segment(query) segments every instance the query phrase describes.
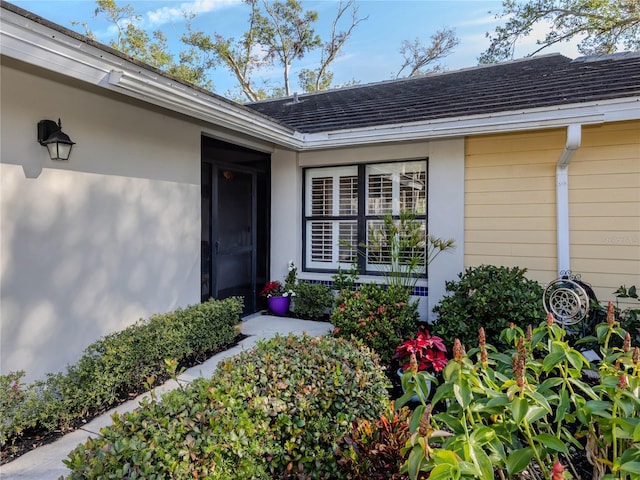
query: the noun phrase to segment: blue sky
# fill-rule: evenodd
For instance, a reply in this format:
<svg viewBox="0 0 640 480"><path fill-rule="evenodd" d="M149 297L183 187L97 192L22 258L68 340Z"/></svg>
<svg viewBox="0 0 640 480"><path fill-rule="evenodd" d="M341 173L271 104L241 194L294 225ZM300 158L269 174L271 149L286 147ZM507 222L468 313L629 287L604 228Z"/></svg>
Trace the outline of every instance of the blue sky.
<svg viewBox="0 0 640 480"><path fill-rule="evenodd" d="M460 43L452 55L443 60L443 65L450 70L475 66L479 55L489 45L484 33L492 32L499 21L494 17L501 9L501 0L358 0L359 16L369 16L355 30L352 37L343 49L343 53L333 65L334 83L340 84L355 79L363 83L377 82L393 78L403 62L399 50L403 40L411 41L417 37L427 43L431 35L443 27L454 29ZM184 29L183 10L198 14L193 26L211 34L217 32L225 36L240 36L246 27L247 7L239 0L128 0L116 0L119 6L130 4L143 19L143 25L149 30L161 29L169 39L175 54L180 48L178 40ZM105 18L94 18L95 4L94 0L10 0L14 4L68 28L84 33L82 27L71 25L72 21L87 22L99 41L106 43L114 36ZM303 7L320 13L316 32L325 37L337 6L337 0L302 0ZM211 75L216 93L224 94L233 90L236 83L231 75L220 67ZM574 42L553 49L571 57L579 56ZM314 66L315 57L311 54L294 66L291 77L296 77L296 69ZM533 50L534 38L522 43L516 52L516 58ZM265 72L264 80L277 82L281 75L279 71Z"/></svg>

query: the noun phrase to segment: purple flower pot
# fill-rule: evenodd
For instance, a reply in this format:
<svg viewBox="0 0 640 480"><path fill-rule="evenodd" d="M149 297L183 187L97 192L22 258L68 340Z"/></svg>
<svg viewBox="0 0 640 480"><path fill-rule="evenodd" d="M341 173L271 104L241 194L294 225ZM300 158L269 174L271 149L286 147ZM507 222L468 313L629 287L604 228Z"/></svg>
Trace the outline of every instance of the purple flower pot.
<svg viewBox="0 0 640 480"><path fill-rule="evenodd" d="M280 316L284 316L288 314L290 304L290 300L291 300L289 296L285 297L281 296L273 296L266 299L270 311L274 314Z"/></svg>

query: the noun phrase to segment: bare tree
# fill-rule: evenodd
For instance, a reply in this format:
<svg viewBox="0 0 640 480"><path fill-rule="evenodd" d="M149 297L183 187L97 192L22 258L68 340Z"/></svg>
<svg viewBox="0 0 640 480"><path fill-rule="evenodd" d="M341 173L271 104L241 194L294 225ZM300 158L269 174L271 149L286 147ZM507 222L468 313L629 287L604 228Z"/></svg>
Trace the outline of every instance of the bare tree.
<svg viewBox="0 0 640 480"><path fill-rule="evenodd" d="M308 92L323 90L330 88L333 78L333 74L328 68L338 56L346 42L351 36L355 28L362 22L368 19L368 17L358 17L358 9L354 0L340 1L338 8L337 13L332 22L331 37L323 46L319 67L315 70L309 69L302 69L299 74L299 82L302 88ZM345 30L338 30L340 22L350 10L350 22Z"/></svg>
<svg viewBox="0 0 640 480"><path fill-rule="evenodd" d="M459 44L459 40L452 29L444 28L434 33L430 38L432 42L428 45L423 45L418 37L412 43L406 40L402 44L400 52L403 57L404 62L396 75L396 78L403 76L411 77L428 73L441 71L443 67L438 62L452 53L455 47ZM402 75L406 71L410 72L406 75Z"/></svg>

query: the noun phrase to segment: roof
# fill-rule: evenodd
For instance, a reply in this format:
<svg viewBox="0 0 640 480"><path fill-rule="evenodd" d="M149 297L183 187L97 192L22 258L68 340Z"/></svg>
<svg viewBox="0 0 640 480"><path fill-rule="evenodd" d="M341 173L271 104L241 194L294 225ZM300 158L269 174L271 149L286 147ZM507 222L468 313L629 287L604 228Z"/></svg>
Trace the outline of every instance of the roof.
<svg viewBox="0 0 640 480"><path fill-rule="evenodd" d="M640 52L570 59L557 54L510 62L334 90L242 105L187 83L81 35L1 0L2 14L0 33L3 58L11 58L205 122L215 130L226 129L239 144L252 148L269 149L274 145L300 151L404 141L439 140L466 136L564 127L575 124L590 125L608 122L640 119Z"/></svg>
<svg viewBox="0 0 640 480"><path fill-rule="evenodd" d="M577 58L575 60L556 54L528 58L521 60L405 79L371 84L328 91L291 97L248 104L250 108L278 120L303 133L313 133L468 116L615 99L640 96L640 52Z"/></svg>

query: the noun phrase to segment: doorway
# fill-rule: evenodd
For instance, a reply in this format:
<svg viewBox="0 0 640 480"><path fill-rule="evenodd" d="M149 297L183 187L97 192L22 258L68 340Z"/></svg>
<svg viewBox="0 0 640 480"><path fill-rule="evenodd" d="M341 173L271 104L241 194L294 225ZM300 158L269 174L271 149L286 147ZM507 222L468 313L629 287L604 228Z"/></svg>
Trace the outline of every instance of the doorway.
<svg viewBox="0 0 640 480"><path fill-rule="evenodd" d="M269 179L271 155L202 136L202 185L201 300L205 301L211 298L221 299L241 295L244 299L244 314L251 314L259 309L258 294L260 288L264 285L269 267L270 184Z"/></svg>

